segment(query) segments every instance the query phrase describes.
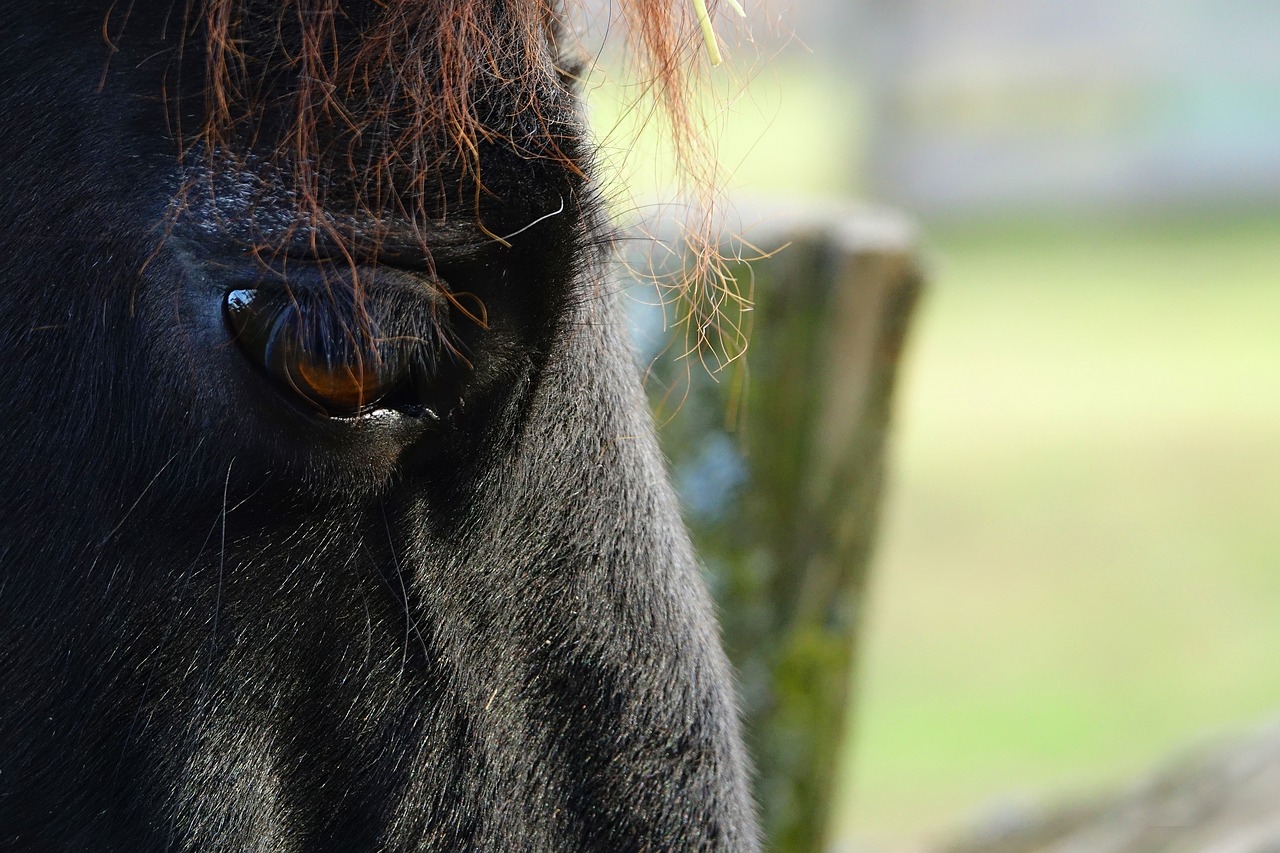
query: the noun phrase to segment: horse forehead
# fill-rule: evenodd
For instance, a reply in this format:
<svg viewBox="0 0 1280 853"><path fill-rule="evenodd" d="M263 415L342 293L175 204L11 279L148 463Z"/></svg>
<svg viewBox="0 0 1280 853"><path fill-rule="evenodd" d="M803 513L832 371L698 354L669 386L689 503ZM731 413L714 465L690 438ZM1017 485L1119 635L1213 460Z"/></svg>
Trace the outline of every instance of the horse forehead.
<svg viewBox="0 0 1280 853"><path fill-rule="evenodd" d="M353 42L381 36L402 49L451 54L441 57L441 66L465 62L477 52L518 56L520 51L510 51L512 41L536 40L556 29L564 0L128 0L44 0L3 10L9 22L58 22L59 27L99 37L112 52L140 34L155 47L180 47L187 53L202 52L208 44L227 49L229 62L254 64L256 51L273 41L288 47L283 59L296 62L306 49L298 41L306 35L320 35L313 47L322 51L350 50ZM422 38L424 30L444 34L444 38ZM366 61L378 51L370 51Z"/></svg>

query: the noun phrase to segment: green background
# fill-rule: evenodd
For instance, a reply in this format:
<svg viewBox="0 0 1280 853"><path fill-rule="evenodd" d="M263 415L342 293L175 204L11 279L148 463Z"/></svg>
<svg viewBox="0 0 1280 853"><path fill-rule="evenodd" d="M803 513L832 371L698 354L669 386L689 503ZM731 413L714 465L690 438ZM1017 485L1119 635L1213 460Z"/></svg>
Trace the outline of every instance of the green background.
<svg viewBox="0 0 1280 853"><path fill-rule="evenodd" d="M877 851L900 849L1006 802L1049 800L1125 783L1171 750L1213 734L1260 721L1280 709L1280 210L1226 208L1219 210L1152 210L1127 216L1055 217L1051 210L1017 219L923 223L920 247L930 276L902 373L883 527L864 629L856 722L837 822L842 837L874 838ZM813 200L858 190L863 146L859 111L839 78L810 66L776 64L746 80L731 73L713 80L708 138L718 139L732 192ZM597 82L591 92L592 122L604 140L608 195L624 222L672 191L659 140L631 141L615 86Z"/></svg>

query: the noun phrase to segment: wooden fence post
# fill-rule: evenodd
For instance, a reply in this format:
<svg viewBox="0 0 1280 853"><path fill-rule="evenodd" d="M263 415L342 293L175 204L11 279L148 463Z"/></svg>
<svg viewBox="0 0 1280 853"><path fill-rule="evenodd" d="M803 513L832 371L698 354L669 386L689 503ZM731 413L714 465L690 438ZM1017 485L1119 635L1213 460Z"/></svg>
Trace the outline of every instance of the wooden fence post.
<svg viewBox="0 0 1280 853"><path fill-rule="evenodd" d="M747 235L755 246L787 248L736 272L754 278L755 309L749 354L743 372L710 376L695 360L691 368L668 353L655 359L650 387L663 428L659 431L686 504L686 514L720 609L726 646L738 670L748 739L758 771L758 798L771 848L782 853L814 853L825 850L842 747L850 722L849 703L861 604L877 521L893 387L908 322L921 287L911 227L896 216L865 210L776 219ZM745 418L728 428L739 394ZM672 398L683 400L678 413L670 413ZM689 394L670 390L690 382Z"/></svg>

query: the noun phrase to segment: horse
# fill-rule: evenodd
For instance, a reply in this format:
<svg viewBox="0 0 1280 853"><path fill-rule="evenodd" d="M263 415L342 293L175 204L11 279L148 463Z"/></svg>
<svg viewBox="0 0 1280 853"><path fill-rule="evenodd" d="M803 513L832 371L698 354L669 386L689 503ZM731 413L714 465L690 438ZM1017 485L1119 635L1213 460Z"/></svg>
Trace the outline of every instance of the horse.
<svg viewBox="0 0 1280 853"><path fill-rule="evenodd" d="M596 188L560 6L541 0L46 0L4 4L0 35L0 363L0 849L83 851L753 851L760 845L729 672L714 615L661 458L607 266L612 233ZM636 40L668 86L679 41L664 1L632 0Z"/></svg>

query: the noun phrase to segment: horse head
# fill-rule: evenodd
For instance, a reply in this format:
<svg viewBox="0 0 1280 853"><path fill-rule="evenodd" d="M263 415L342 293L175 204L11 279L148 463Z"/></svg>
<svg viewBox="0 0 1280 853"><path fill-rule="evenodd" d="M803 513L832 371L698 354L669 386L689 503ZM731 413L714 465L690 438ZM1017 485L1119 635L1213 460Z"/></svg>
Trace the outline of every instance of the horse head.
<svg viewBox="0 0 1280 853"><path fill-rule="evenodd" d="M51 1L10 7L0 28L0 227L8 246L0 265L0 401L0 843L5 849L144 850L754 850L755 830L730 681L708 600L661 461L605 263L611 235L598 198L557 7L538 0L208 0L204 3ZM660 21L661 3L637 0L641 21Z"/></svg>

